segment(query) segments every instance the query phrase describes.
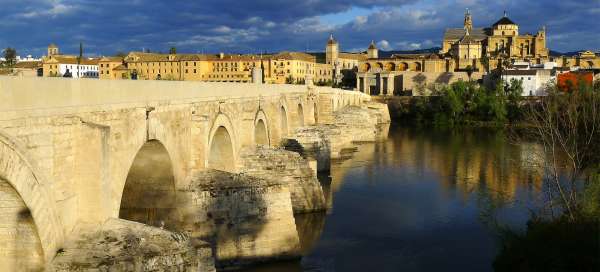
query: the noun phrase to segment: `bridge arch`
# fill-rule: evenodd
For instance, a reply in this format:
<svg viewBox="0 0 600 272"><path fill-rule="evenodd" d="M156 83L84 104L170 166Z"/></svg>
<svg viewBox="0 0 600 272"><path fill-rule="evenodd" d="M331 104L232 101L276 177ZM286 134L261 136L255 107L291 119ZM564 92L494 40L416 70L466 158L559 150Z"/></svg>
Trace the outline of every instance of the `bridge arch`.
<svg viewBox="0 0 600 272"><path fill-rule="evenodd" d="M265 145L269 146L271 143L269 130L269 126L267 120L266 115L263 110L259 110L256 115L254 123L254 143L257 145Z"/></svg>
<svg viewBox="0 0 600 272"><path fill-rule="evenodd" d="M237 139L230 119L224 114L219 114L213 124L209 137L207 152L207 156L206 167L223 171L234 172L236 169L237 158L236 160L237 153Z"/></svg>
<svg viewBox="0 0 600 272"><path fill-rule="evenodd" d="M137 222L158 227L164 227L168 229L175 229L177 220L176 207L176 190L174 170L172 160L170 155L163 143L158 140L149 140L141 146L135 156L131 165L123 188L119 210L119 218Z"/></svg>
<svg viewBox="0 0 600 272"><path fill-rule="evenodd" d="M304 111L303 107L301 103L298 103L297 107L298 121L298 126L301 127L305 126L305 120Z"/></svg>
<svg viewBox="0 0 600 272"><path fill-rule="evenodd" d="M52 259L64 241L63 226L53 197L49 190L47 181L36 168L27 154L11 137L0 132L0 184L5 189L0 192L4 200L8 199L8 193L14 204L20 203L16 214L7 215L3 214L3 222L8 224L9 216L15 219L13 227L20 227L24 225L28 227L28 241L32 241L25 251L32 250L28 253L37 255L42 265ZM14 268L11 264L11 256L5 257L0 257L0 267L10 269ZM10 225L6 228L0 228L0 236L8 235L13 236L15 230ZM15 270L24 269L23 264L12 264L18 265ZM2 266L5 261L9 262L6 267ZM19 241L21 247L25 240ZM17 259L24 256L12 256Z"/></svg>
<svg viewBox="0 0 600 272"><path fill-rule="evenodd" d="M279 122L280 133L280 137L282 138L286 137L289 133L290 130L289 113L286 101L285 100L281 100L279 110L279 118L280 124Z"/></svg>

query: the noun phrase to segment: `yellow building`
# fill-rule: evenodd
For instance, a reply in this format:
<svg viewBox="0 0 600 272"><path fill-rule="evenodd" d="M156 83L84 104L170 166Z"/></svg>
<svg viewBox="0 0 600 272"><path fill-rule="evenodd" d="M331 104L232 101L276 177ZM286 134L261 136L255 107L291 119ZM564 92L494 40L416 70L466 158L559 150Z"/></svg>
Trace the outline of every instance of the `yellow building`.
<svg viewBox="0 0 600 272"><path fill-rule="evenodd" d="M308 76L312 77L313 81L317 83L324 83L333 79L333 69L332 65L324 63L319 63L317 60L317 56L311 54L298 52L282 52L278 54L270 56L271 68L270 72L272 75L273 83L303 83Z"/></svg>
<svg viewBox="0 0 600 272"><path fill-rule="evenodd" d="M112 57L105 57L100 60L100 79L116 79L136 77L141 80L188 80L215 82L239 82L248 83L253 81L253 70L261 70L262 80L266 83L290 83L299 84L303 83L307 77L311 77L315 83L332 82L334 71L333 66L324 62L321 54L313 54L297 52L283 52L271 55L235 54L166 54L131 52L123 59ZM354 65L358 64L358 59L350 59ZM351 62L347 61L343 63L349 68Z"/></svg>
<svg viewBox="0 0 600 272"><path fill-rule="evenodd" d="M99 65L99 71L100 69L99 78L102 79L122 79L123 75L114 71L113 70L117 67L122 66L124 62L122 57L103 57L98 61Z"/></svg>
<svg viewBox="0 0 600 272"><path fill-rule="evenodd" d="M341 52L339 48L339 43L334 38L331 34L326 45L325 55L325 59L324 63L332 66L333 80L336 83L341 83L346 79L355 80L355 74L358 70L361 61L365 61L369 58L368 54L360 53L351 53ZM373 52L370 48L369 52L372 54ZM376 49L375 47L375 55L376 53Z"/></svg>
<svg viewBox="0 0 600 272"><path fill-rule="evenodd" d="M208 69L206 74L204 74L200 80L215 82L240 82L247 83L252 82L252 71L255 69L262 69L264 81L267 83L272 83L271 66L269 56L255 55L250 54L246 55L227 55L222 53L218 55L203 55Z"/></svg>
<svg viewBox="0 0 600 272"><path fill-rule="evenodd" d="M546 35L544 26L535 34L528 33L520 35L519 30L519 26L510 19L505 12L503 17L494 23L491 27L481 28L474 28L471 13L467 10L465 17L463 28L450 28L445 31L440 54L451 57L456 63L456 69L463 70L470 66L480 70L481 62L479 60L485 57L488 59L488 67L481 67L489 71L496 68L501 63L500 59L507 58L513 61L527 61L539 64L548 61L549 51L546 47Z"/></svg>
<svg viewBox="0 0 600 272"><path fill-rule="evenodd" d="M600 69L600 56L589 50L580 52L578 55L568 57L564 56L552 57L551 60L557 63L557 66L562 67L577 67L581 69Z"/></svg>

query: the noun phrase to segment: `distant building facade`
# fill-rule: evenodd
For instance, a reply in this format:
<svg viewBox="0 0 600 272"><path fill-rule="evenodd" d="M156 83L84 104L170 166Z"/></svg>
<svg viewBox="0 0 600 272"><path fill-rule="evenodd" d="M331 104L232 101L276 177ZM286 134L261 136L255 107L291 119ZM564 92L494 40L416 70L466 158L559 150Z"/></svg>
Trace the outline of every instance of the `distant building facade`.
<svg viewBox="0 0 600 272"><path fill-rule="evenodd" d="M98 59L82 58L72 55L65 55L59 54L59 48L54 44L50 44L48 48L48 56L42 57L43 76L48 77L61 77L68 75L73 78L99 78L99 72Z"/></svg>
<svg viewBox="0 0 600 272"><path fill-rule="evenodd" d="M324 53L283 52L263 55L249 54L244 55L234 54L168 54L137 52L131 52L123 58L111 57L104 57L99 60L99 78L104 79L130 79L135 74L136 79L145 80L173 80L223 82L242 82L249 83L257 80L256 72L260 70L260 81L264 83L290 83L303 84L306 78L310 78L315 84L327 84L338 83L355 77L360 61L367 59L367 54L340 52L338 42L331 36L328 41Z"/></svg>
<svg viewBox="0 0 600 272"><path fill-rule="evenodd" d="M521 95L524 96L543 96L547 94L547 88L549 83L556 79L556 71L552 69L545 69L512 69L504 71L501 76L502 79L505 84L510 84L513 80L520 81L522 84L523 91Z"/></svg>
<svg viewBox="0 0 600 272"><path fill-rule="evenodd" d="M462 28L449 28L445 30L441 50L435 53L413 54L396 54L389 57L380 57L376 45L372 41L367 50L367 59L359 61L356 84L356 90L374 95L389 95L410 91L415 95L415 89L421 89L425 86L440 84L448 84L458 80L480 80L486 74L499 68L510 70L514 63L527 63L532 66L541 65L553 61L558 68L600 69L600 58L590 51L585 51L574 57L551 57L546 46L546 30L543 26L534 34L520 32L519 26L513 21L506 14L489 27L475 28L471 13L467 10ZM547 69L540 69L536 68L526 72L520 71L508 72L516 75L504 75L508 78L513 76L525 79L532 78L530 82L523 82L528 86L526 95L538 93L540 84L547 82Z"/></svg>

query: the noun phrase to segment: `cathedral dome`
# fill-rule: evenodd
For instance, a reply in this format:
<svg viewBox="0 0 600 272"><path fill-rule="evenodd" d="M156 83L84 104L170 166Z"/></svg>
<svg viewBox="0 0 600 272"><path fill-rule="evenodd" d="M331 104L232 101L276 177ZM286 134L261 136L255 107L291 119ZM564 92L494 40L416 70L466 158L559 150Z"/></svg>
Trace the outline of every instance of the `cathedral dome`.
<svg viewBox="0 0 600 272"><path fill-rule="evenodd" d="M504 25L516 25L516 23L512 21L512 20L508 18L507 14L505 11L503 18L502 18L495 23L494 22L493 26Z"/></svg>

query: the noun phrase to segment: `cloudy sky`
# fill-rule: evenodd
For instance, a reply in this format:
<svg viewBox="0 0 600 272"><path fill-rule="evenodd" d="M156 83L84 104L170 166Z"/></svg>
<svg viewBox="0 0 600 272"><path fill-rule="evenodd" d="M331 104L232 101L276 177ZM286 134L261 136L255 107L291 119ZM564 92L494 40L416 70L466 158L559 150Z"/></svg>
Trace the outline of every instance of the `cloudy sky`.
<svg viewBox="0 0 600 272"><path fill-rule="evenodd" d="M283 50L310 51L322 51L327 38L332 32L340 42L343 50L348 51L364 50L373 39L384 50L399 50L439 47L445 27L461 27L465 9L472 10L475 27L489 26L502 16L504 9L508 12L509 17L519 24L521 32L535 32L544 24L548 28L548 48L564 52L585 49L600 51L600 0L499 0L297 0L39 0L0 0L0 48L16 47L20 55L43 55L49 43L54 42L66 53L77 53L80 40L84 43L86 53L104 55L148 48L154 51L166 51L174 45L180 52L198 53L236 52L240 53L271 52Z"/></svg>

